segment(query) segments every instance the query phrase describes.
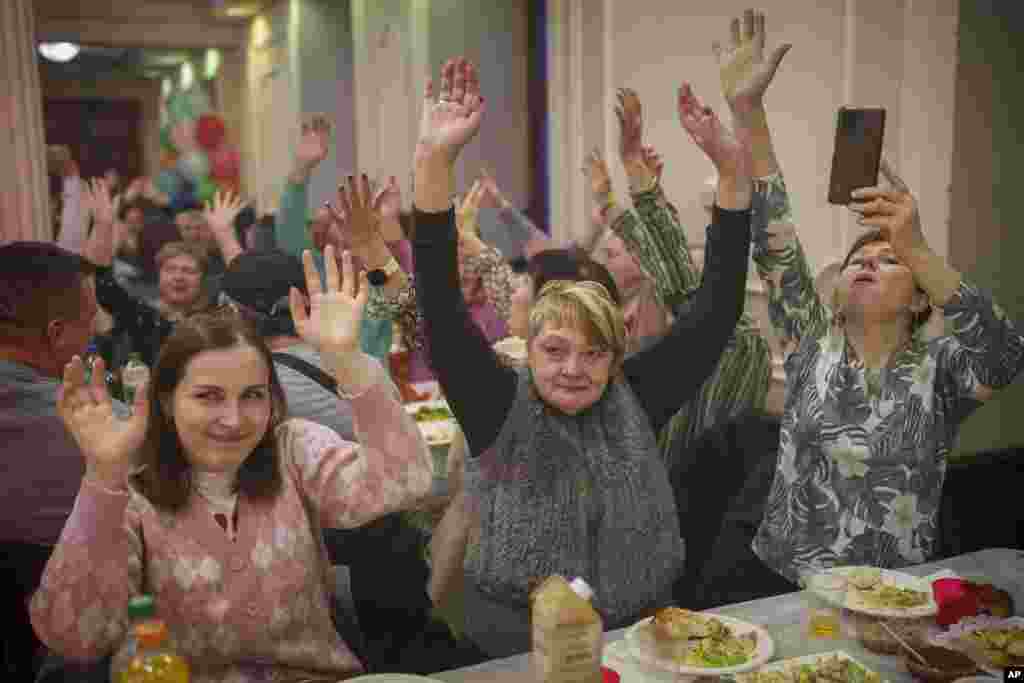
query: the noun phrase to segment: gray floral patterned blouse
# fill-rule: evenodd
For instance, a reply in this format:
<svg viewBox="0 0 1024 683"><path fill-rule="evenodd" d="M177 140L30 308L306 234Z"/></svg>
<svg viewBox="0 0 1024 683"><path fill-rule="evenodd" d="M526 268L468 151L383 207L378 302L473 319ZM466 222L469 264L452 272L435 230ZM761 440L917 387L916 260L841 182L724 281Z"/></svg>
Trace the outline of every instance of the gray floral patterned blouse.
<svg viewBox="0 0 1024 683"><path fill-rule="evenodd" d="M879 371L866 370L826 306L819 301L803 251L792 229L792 212L782 176L773 176L756 196L754 222L754 262L770 293L770 318L784 345L787 380L777 468L753 550L769 567L796 583L804 572L833 566L861 564L895 568L926 562L936 553L937 515L948 456L961 423L997 389L1008 385L1024 366L1024 340L996 303L965 281L942 310L950 334L930 340L915 338Z"/></svg>

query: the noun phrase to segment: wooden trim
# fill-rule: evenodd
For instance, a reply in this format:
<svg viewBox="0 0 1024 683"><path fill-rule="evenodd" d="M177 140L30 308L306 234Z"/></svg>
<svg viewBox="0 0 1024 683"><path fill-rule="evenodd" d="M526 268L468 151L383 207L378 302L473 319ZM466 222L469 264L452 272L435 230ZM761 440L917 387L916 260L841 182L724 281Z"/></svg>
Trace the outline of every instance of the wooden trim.
<svg viewBox="0 0 1024 683"><path fill-rule="evenodd" d="M224 25L195 21L136 22L128 20L108 20L52 17L39 19L38 32L39 36L58 37L64 40L112 46L173 48L203 48L207 47L238 48L246 46L247 27L242 25Z"/></svg>

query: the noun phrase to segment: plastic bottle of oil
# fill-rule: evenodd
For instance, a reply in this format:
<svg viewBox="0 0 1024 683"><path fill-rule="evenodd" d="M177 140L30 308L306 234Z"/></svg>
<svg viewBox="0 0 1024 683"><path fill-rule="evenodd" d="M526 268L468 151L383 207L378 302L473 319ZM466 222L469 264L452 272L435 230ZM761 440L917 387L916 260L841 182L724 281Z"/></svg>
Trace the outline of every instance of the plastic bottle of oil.
<svg viewBox="0 0 1024 683"><path fill-rule="evenodd" d="M570 582L563 577L555 575L545 580L533 593L531 611L534 668L541 683L601 683L603 678L601 667L603 640L603 624L600 616L591 604L592 590L583 579L577 578Z"/></svg>

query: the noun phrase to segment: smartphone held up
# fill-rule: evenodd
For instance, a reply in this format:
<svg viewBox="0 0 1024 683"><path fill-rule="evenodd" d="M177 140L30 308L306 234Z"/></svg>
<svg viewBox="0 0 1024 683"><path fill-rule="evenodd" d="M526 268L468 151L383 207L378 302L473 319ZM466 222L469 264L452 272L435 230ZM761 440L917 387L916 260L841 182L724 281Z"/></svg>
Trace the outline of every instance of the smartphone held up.
<svg viewBox="0 0 1024 683"><path fill-rule="evenodd" d="M844 206L850 203L853 190L877 185L882 155L886 110L881 108L853 108L841 107L838 112L835 143L830 176L828 199L829 203Z"/></svg>

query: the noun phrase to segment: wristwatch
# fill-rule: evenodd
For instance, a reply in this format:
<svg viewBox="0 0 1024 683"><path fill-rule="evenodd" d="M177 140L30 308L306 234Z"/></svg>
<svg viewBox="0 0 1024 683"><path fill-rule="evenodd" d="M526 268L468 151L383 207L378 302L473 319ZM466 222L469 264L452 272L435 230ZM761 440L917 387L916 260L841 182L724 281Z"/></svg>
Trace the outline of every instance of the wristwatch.
<svg viewBox="0 0 1024 683"><path fill-rule="evenodd" d="M392 276L401 268L398 261L392 256L383 266L369 270L367 274L368 281L371 285L378 286L383 286L388 280Z"/></svg>

